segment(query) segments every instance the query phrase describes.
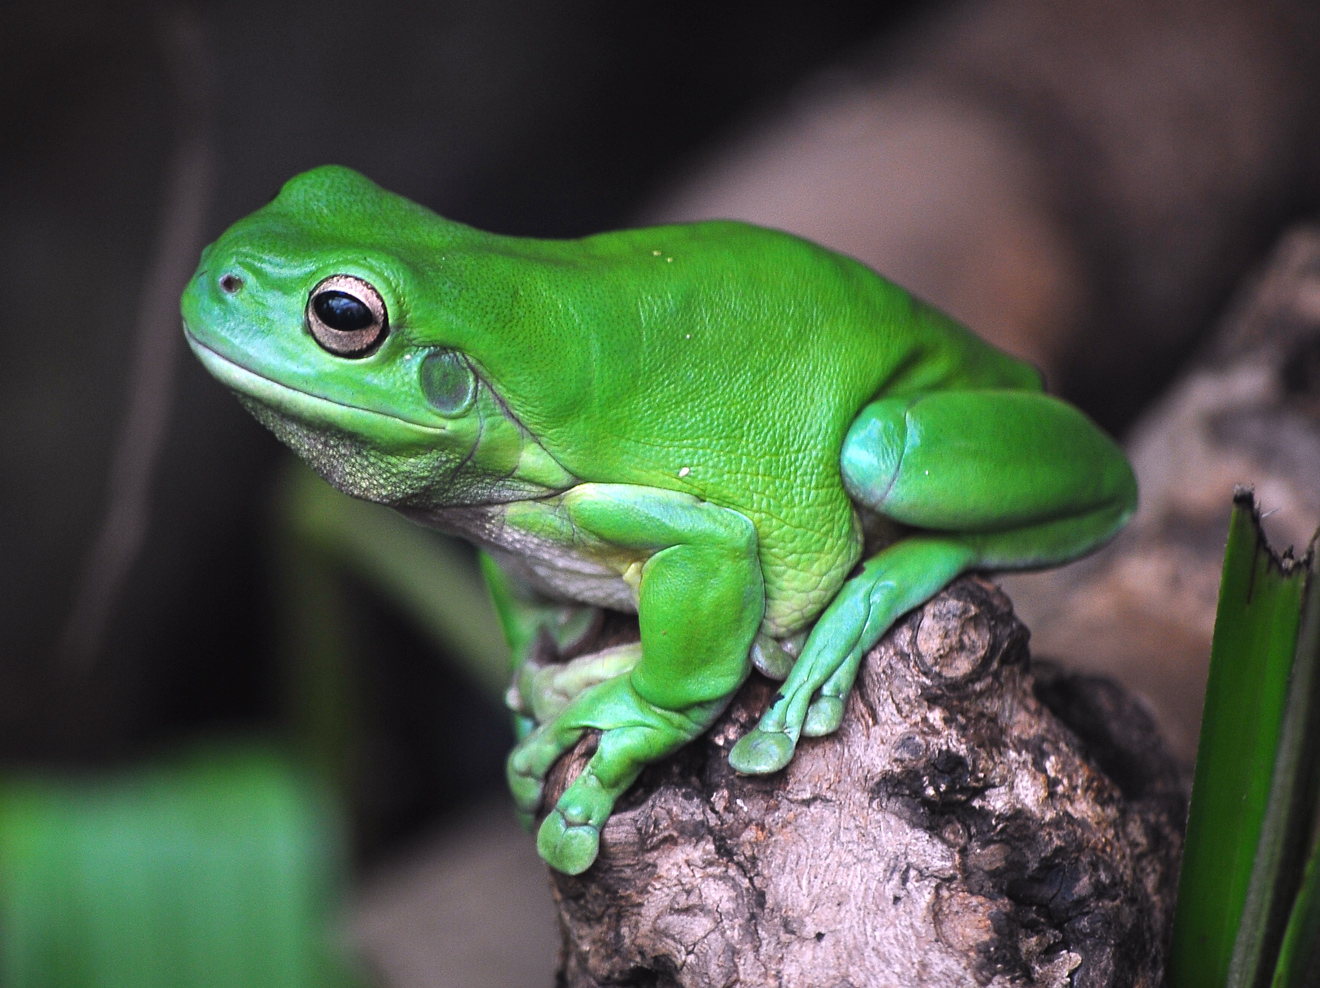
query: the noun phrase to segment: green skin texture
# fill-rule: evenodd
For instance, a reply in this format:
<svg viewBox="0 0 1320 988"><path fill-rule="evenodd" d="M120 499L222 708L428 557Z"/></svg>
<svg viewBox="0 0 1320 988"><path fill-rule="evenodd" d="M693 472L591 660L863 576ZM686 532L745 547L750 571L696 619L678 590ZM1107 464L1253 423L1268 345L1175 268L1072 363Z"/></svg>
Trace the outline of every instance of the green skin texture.
<svg viewBox="0 0 1320 988"><path fill-rule="evenodd" d="M576 875L591 865L614 803L643 769L706 731L750 673L754 649L773 656L788 676L762 721L729 754L739 773L771 773L787 765L800 738L835 731L863 655L898 618L969 569L1036 568L1073 560L1112 538L1135 509L1136 483L1122 452L1079 411L1043 393L1039 375L863 266L789 234L723 221L622 231L562 242L497 236L448 221L342 167L326 166L293 178L269 205L236 224L207 249L181 304L188 341L210 371L332 484L473 540L500 560L483 566L513 651L519 740L507 769L516 805L529 820L541 807L544 779L552 764L588 730L601 731L596 753L541 823L537 848L551 867ZM369 355L344 358L319 347L307 328L309 293L324 277L354 275L376 287L388 311L388 335ZM537 662L546 641L572 647L599 605L638 611L642 646L554 667ZM448 352L450 374L440 397L421 380L424 357ZM888 530L887 545L865 535Z"/></svg>

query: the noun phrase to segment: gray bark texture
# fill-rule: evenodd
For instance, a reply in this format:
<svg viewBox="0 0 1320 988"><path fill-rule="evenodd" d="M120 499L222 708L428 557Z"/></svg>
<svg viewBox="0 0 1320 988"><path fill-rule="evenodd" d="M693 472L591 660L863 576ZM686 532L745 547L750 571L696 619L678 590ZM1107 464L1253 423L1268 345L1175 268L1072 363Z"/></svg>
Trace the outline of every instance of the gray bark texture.
<svg viewBox="0 0 1320 988"><path fill-rule="evenodd" d="M1186 808L1183 780L1145 709L1110 681L1030 665L1027 631L995 584L976 576L961 579L896 625L866 657L840 731L831 737L803 740L791 765L770 777L739 777L727 766L727 751L757 721L777 686L755 674L710 733L644 774L604 828L600 858L583 876L552 875L564 940L558 977L561 988L779 986L833 988L881 986L1155 986L1161 979ZM553 769L547 794L550 805L588 758L596 739L587 738Z"/></svg>

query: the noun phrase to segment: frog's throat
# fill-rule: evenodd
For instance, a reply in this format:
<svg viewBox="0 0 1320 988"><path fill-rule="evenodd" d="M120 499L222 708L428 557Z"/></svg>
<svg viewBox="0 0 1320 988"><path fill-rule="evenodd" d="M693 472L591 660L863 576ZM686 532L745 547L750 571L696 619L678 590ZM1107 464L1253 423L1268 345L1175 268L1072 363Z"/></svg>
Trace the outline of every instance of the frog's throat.
<svg viewBox="0 0 1320 988"><path fill-rule="evenodd" d="M284 386L231 361L189 335L189 344L207 369L223 384L235 392L245 408L333 486L350 495L378 503L424 509L510 502L549 493L543 485L503 475L491 476L479 469L470 469L472 458L461 437L448 429L423 426L388 414L345 404Z"/></svg>
<svg viewBox="0 0 1320 988"><path fill-rule="evenodd" d="M288 387L238 364L202 343L185 327L185 337L190 347L209 372L224 385L239 394L276 410L279 414L299 420L309 425L362 435L371 435L401 450L410 448L430 449L443 440L449 430L433 425L425 425L388 413L348 404Z"/></svg>

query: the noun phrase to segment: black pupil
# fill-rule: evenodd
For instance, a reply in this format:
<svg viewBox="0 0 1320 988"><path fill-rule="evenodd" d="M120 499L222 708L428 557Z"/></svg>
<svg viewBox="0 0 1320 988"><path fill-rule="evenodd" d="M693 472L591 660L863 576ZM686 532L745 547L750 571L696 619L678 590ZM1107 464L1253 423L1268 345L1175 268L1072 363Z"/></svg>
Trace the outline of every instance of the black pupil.
<svg viewBox="0 0 1320 988"><path fill-rule="evenodd" d="M346 332L369 328L375 321L373 313L363 302L346 292L330 290L318 294L313 302L314 311L323 324L332 329Z"/></svg>

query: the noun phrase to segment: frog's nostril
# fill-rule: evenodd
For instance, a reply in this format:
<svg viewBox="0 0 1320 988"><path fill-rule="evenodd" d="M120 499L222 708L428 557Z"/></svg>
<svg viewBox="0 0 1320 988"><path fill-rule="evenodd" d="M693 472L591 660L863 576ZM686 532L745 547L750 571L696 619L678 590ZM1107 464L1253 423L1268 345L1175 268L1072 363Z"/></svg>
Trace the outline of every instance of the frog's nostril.
<svg viewBox="0 0 1320 988"><path fill-rule="evenodd" d="M219 280L219 284L222 290L227 293L232 294L237 292L242 288L244 283L242 278L232 273L225 273Z"/></svg>

